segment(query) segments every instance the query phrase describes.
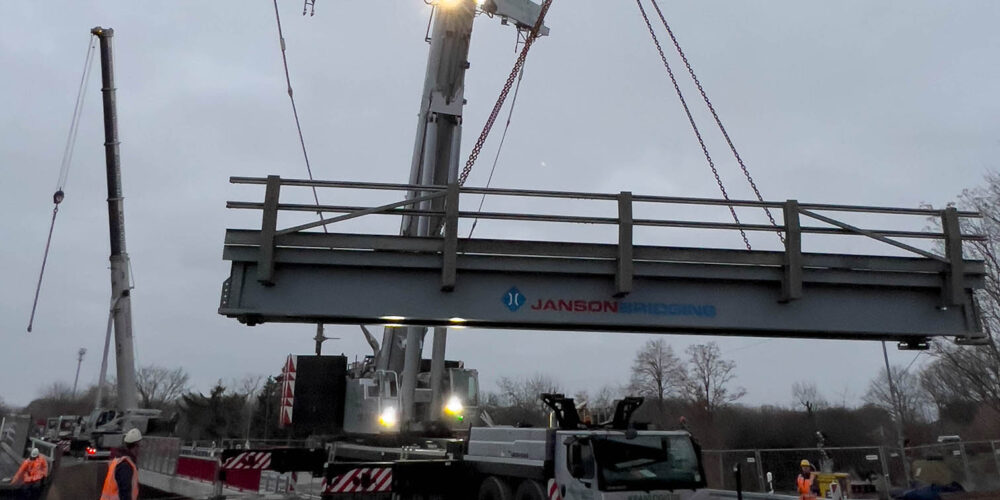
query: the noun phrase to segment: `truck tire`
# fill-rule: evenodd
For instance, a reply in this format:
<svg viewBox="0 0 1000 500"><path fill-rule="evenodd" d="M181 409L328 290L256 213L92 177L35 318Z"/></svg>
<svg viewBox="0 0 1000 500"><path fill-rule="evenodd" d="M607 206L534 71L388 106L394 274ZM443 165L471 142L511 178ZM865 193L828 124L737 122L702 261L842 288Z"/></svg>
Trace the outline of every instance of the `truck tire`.
<svg viewBox="0 0 1000 500"><path fill-rule="evenodd" d="M483 480L480 486L478 494L478 500L513 500L514 496L509 485L505 482L495 476L490 476Z"/></svg>
<svg viewBox="0 0 1000 500"><path fill-rule="evenodd" d="M530 480L523 480L520 484L514 497L515 500L547 500L545 489L543 487L538 481Z"/></svg>

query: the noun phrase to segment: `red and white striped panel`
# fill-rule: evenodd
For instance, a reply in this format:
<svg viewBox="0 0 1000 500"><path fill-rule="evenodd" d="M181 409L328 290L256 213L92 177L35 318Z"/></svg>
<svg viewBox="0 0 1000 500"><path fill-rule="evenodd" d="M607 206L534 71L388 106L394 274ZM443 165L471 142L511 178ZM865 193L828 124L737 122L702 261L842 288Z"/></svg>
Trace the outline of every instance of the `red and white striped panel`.
<svg viewBox="0 0 1000 500"><path fill-rule="evenodd" d="M391 492L392 478L392 470L389 466L384 468L355 468L335 477L327 482L324 478L323 487L324 493L382 492Z"/></svg>
<svg viewBox="0 0 1000 500"><path fill-rule="evenodd" d="M59 440L57 446L64 454L69 452L71 447L71 441L69 440Z"/></svg>
<svg viewBox="0 0 1000 500"><path fill-rule="evenodd" d="M556 479L549 479L547 488L549 500L561 500L561 496L559 491L559 487L555 480Z"/></svg>
<svg viewBox="0 0 1000 500"><path fill-rule="evenodd" d="M222 465L224 469L236 470L251 469L259 470L269 468L271 461L271 452L242 452L226 460Z"/></svg>

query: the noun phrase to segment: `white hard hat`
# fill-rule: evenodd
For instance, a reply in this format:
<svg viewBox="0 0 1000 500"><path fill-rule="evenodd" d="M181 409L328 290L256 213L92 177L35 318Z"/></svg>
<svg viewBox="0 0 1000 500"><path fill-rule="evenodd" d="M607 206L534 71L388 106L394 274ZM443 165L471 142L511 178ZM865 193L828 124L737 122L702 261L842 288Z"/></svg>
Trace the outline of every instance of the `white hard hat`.
<svg viewBox="0 0 1000 500"><path fill-rule="evenodd" d="M133 428L126 432L123 440L125 444L131 444L139 442L142 438L141 432L137 429Z"/></svg>
<svg viewBox="0 0 1000 500"><path fill-rule="evenodd" d="M30 456L31 458L35 458L39 456L39 450L36 448L32 448L30 452Z"/></svg>

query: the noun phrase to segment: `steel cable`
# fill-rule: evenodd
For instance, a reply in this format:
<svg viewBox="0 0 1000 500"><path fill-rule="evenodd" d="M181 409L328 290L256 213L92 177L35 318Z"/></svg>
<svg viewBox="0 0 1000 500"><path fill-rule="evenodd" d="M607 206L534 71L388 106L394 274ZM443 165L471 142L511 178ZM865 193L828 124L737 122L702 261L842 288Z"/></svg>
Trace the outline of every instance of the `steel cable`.
<svg viewBox="0 0 1000 500"><path fill-rule="evenodd" d="M520 87L524 72L523 65L514 88L514 92L503 132L496 153L485 188L489 188L491 184L498 162L511 122L513 112L516 105ZM479 218L475 217L468 238L471 238L477 226ZM487 195L483 193L476 213L481 212Z"/></svg>
<svg viewBox="0 0 1000 500"><path fill-rule="evenodd" d="M67 181L77 137L90 73L92 66L96 38L92 34L88 38L88 48L85 58L85 62L72 115L66 143L64 148L56 190L53 196L54 206L43 254L43 258L34 296L27 331L31 332L40 294L40 290L51 245L52 236L59 209L59 205L65 198L64 188Z"/></svg>
<svg viewBox="0 0 1000 500"><path fill-rule="evenodd" d="M483 128L457 181L460 186L464 185L500 112L505 101L524 65L528 52L539 35L540 30L544 23L544 18L553 0L544 0L541 6L540 12L536 21L525 40L524 45L517 59Z"/></svg>
<svg viewBox="0 0 1000 500"><path fill-rule="evenodd" d="M277 0L273 0L276 21L284 71L287 87L287 92L290 99L291 105L299 139L309 179L313 181L314 179L301 125L294 97L287 60L285 40L283 36L283 31L281 23ZM311 188L315 203L318 207L320 204L316 187L314 184ZM317 215L321 220L323 215L321 211L316 211ZM325 224L322 227L324 233L329 232Z"/></svg>

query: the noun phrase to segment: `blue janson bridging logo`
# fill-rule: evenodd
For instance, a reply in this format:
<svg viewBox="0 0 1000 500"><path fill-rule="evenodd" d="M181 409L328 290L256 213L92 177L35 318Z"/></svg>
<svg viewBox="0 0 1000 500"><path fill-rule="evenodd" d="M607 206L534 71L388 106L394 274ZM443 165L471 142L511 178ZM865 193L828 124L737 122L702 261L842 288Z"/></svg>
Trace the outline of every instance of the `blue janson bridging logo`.
<svg viewBox="0 0 1000 500"><path fill-rule="evenodd" d="M629 314L655 316L688 316L708 318L714 318L719 314L714 304L648 302L607 300L603 299L598 300L574 298L556 298L536 298L534 303L527 307L532 311L547 311L577 313ZM518 312L527 302L527 297L520 292L517 287L511 287L502 297L503 304L512 312Z"/></svg>
<svg viewBox="0 0 1000 500"><path fill-rule="evenodd" d="M502 298L502 302L510 311L515 312L526 303L526 298L516 287L512 287L506 292Z"/></svg>

